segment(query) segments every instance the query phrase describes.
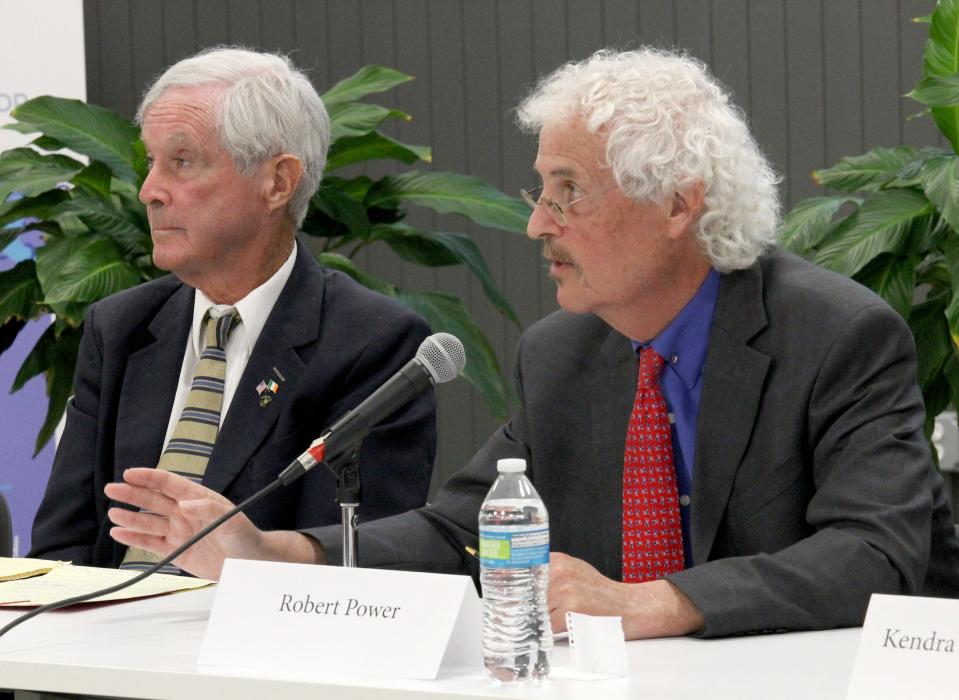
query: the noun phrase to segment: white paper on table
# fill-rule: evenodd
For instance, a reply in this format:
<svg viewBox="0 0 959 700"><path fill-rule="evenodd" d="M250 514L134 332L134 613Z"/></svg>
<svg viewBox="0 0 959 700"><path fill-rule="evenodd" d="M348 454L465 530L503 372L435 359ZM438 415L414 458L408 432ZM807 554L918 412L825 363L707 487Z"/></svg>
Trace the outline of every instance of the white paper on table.
<svg viewBox="0 0 959 700"><path fill-rule="evenodd" d="M570 648L571 670L599 678L621 677L628 674L628 668L624 636L621 616L592 616L579 613L568 612L566 617Z"/></svg>

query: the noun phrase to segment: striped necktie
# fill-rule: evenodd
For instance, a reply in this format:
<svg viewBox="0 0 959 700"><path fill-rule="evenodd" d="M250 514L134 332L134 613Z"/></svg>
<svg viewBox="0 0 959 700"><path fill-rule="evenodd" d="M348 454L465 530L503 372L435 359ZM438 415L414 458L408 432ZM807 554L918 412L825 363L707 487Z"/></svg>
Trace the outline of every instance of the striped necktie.
<svg viewBox="0 0 959 700"><path fill-rule="evenodd" d="M220 422L226 372L226 359L225 346L230 333L241 320L235 308L229 308L215 318L209 311L203 322L204 346L196 366L187 400L169 442L159 460L157 468L173 472L197 482L201 482L217 439ZM137 547L129 547L119 568L144 570L160 559L157 555ZM171 564L163 568L160 573L179 574L179 569Z"/></svg>
<svg viewBox="0 0 959 700"><path fill-rule="evenodd" d="M658 380L665 361L650 345L641 349L636 397L627 432L623 477L623 530L622 581L632 583L657 579L684 569L684 553L678 495L668 411Z"/></svg>

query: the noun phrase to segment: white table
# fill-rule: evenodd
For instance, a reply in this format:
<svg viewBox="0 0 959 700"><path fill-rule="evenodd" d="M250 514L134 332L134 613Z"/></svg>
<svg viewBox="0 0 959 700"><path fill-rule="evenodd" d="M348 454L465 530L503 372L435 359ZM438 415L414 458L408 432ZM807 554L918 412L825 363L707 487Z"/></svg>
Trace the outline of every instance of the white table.
<svg viewBox="0 0 959 700"><path fill-rule="evenodd" d="M566 642L559 642L552 659L556 677L540 685L501 686L488 681L478 659L475 673L424 681L337 678L318 657L315 667L294 678L199 668L195 664L215 590L205 589L149 599L56 612L32 619L0 639L0 688L120 697L180 700L186 698L286 699L303 698L383 699L388 698L580 698L614 700L619 698L762 699L844 699L860 633L857 629L701 641L686 638L629 642L627 648L631 673L629 678L595 681L562 679L562 669L569 662ZM1 609L0 626L15 618L17 611Z"/></svg>

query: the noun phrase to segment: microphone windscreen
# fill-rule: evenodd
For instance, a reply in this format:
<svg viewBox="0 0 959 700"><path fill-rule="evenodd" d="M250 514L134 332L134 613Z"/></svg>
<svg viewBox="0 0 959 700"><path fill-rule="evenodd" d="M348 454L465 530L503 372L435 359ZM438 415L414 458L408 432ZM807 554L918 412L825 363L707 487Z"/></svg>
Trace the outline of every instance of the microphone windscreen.
<svg viewBox="0 0 959 700"><path fill-rule="evenodd" d="M416 354L416 359L420 361L431 375L435 383L443 383L456 378L464 369L466 362L465 350L460 340L452 334L441 332L430 336L422 342Z"/></svg>

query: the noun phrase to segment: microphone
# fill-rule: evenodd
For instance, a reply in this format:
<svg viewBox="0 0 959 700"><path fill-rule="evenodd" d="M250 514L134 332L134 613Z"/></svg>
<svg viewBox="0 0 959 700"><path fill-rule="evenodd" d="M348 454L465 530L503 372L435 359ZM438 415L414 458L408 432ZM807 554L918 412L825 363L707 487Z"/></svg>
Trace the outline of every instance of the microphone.
<svg viewBox="0 0 959 700"><path fill-rule="evenodd" d="M333 424L281 473L277 479L287 486L322 461L332 465L350 453L374 426L435 384L447 382L457 377L463 371L466 361L463 345L454 335L442 332L431 335L422 342L413 358L375 391L355 408L349 411Z"/></svg>

